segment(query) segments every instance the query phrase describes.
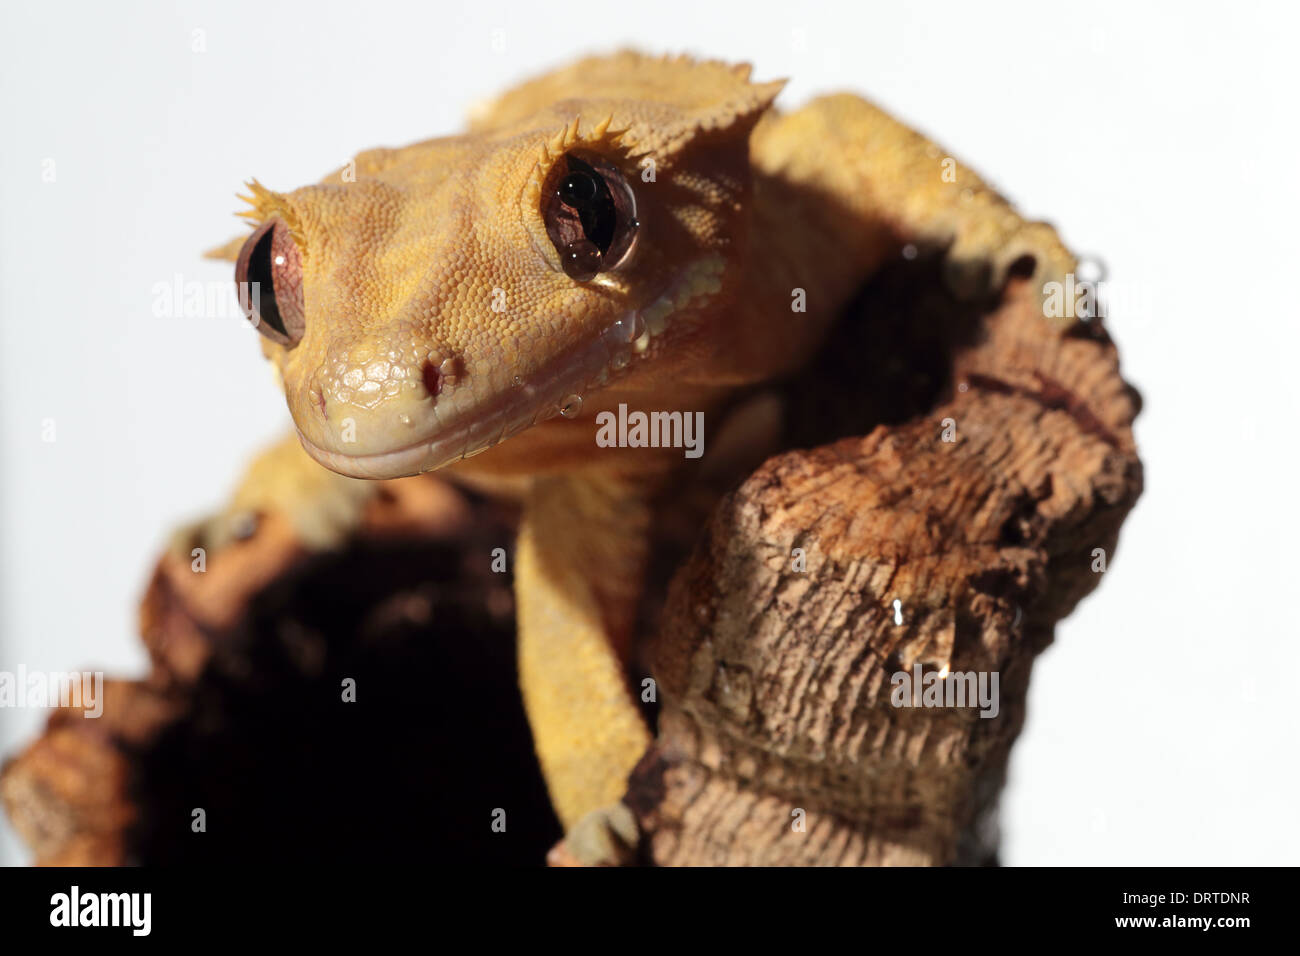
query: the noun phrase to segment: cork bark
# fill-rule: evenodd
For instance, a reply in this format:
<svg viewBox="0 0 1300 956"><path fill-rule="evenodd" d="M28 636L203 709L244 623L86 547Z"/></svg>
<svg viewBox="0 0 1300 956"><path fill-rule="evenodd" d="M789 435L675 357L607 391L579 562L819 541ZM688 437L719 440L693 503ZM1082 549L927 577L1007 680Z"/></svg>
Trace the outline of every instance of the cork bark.
<svg viewBox="0 0 1300 956"><path fill-rule="evenodd" d="M1050 643L1056 623L1100 582L1095 549L1112 559L1121 522L1141 491L1142 473L1130 429L1140 401L1120 377L1116 350L1096 318L1063 333L1044 320L1036 291L1015 279L996 301L960 302L945 290L942 255L921 255L884 270L864 288L816 363L766 396L784 411L784 452L768 459L723 497L680 491L661 524L657 568L645 614L649 672L657 686L658 738L632 775L626 797L643 827L642 861L659 864L976 864L996 859L995 812L1035 655ZM514 682L510 578L488 571L492 548L510 546L514 514L433 479L407 479L371 503L361 530L339 553L308 555L279 515L264 515L255 532L196 574L178 557L160 559L141 607L141 630L153 667L141 681L109 681L103 719L55 710L45 732L0 772L0 801L41 864L246 862L250 859L540 863L560 833L538 773ZM897 707L891 700L893 674L940 671L998 673L998 716L984 719L976 707ZM358 703L340 703L340 680L357 679ZM683 517L691 501L705 502L707 521ZM490 829L490 812L505 809L507 833ZM195 808L205 809L207 832L192 829Z"/></svg>
<svg viewBox="0 0 1300 956"><path fill-rule="evenodd" d="M1034 656L1051 642L1054 626L1100 581L1095 548L1112 557L1121 522L1140 493L1142 477L1130 429L1139 401L1119 375L1116 350L1096 323L1060 336L1043 321L1040 301L1025 283L1014 282L1005 299L953 353L951 379L929 413L865 435L771 458L716 508L701 541L673 580L651 661L662 695L659 740L633 775L628 797L649 836L650 856L659 864L943 865L993 862L996 852L995 806L1012 744L1023 725L1025 697ZM932 671L999 673L998 716L981 718L978 707L895 707L892 676Z"/></svg>

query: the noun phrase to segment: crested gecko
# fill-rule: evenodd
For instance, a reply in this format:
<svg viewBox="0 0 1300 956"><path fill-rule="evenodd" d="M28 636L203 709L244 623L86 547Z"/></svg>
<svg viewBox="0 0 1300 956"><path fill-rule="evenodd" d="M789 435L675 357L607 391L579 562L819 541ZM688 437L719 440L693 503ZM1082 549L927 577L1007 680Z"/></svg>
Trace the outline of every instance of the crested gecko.
<svg viewBox="0 0 1300 956"><path fill-rule="evenodd" d="M466 133L362 153L320 183L278 193L252 181L247 199L253 231L212 253L235 262L242 304L283 387L295 432L254 463L227 509L200 528L205 541L219 548L239 515L268 508L288 514L306 545L325 549L345 536L377 481L444 469L450 478L523 496L515 562L519 678L540 764L566 837L556 852L582 862L608 862L636 841L635 826L620 801L630 771L651 741L624 674L647 557L651 497L670 489L697 463L679 447L609 447L597 432L617 412L699 415L713 433L736 389L786 376L808 360L851 295L904 243L942 245L953 287L981 295L1027 264L1042 281L1074 271L1074 259L1047 224L1026 221L997 193L923 137L854 94L825 95L787 114L772 106L784 82L754 82L749 66L622 52L582 60L511 89L472 118Z"/></svg>

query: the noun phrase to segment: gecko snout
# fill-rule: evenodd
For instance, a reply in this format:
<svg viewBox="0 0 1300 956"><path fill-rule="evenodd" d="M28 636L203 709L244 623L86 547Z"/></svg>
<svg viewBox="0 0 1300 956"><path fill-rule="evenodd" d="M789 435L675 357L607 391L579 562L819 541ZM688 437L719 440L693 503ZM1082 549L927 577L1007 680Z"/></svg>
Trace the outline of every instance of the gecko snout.
<svg viewBox="0 0 1300 956"><path fill-rule="evenodd" d="M292 347L302 338L305 328L305 311L302 286L302 261L301 254L285 223L278 218L271 218L257 228L244 244L237 259L235 280L241 308L260 334L281 345Z"/></svg>
<svg viewBox="0 0 1300 956"><path fill-rule="evenodd" d="M451 413L444 407L462 373L460 360L413 344L404 349L378 333L347 342L329 351L307 376L300 378L292 374L286 379L286 392L293 417L301 433L323 449L345 455L370 455L416 442L439 431L441 418Z"/></svg>

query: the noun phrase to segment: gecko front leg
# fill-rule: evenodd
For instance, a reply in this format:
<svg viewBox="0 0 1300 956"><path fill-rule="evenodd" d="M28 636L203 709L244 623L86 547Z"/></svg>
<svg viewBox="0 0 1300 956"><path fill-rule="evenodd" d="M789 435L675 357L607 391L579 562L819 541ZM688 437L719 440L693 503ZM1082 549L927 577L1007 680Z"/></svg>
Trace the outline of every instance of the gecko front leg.
<svg viewBox="0 0 1300 956"><path fill-rule="evenodd" d="M553 805L568 834L559 854L587 864L612 862L636 840L628 811L620 803L629 774L650 743L650 734L629 689L626 665L631 649L633 621L645 571L650 514L643 482L600 476L537 479L526 501L518 542L516 573L519 675L534 742Z"/></svg>
<svg viewBox="0 0 1300 956"><path fill-rule="evenodd" d="M1025 269L1037 284L1061 280L1076 269L1076 259L1049 224L1025 219L1008 201L970 169L932 141L858 95L838 94L818 98L790 114L769 117L754 131L752 160L759 173L826 198L835 214L816 223L834 241L835 256L822 256L818 267L832 288L845 276L856 281L864 264L873 269L882 246L877 240L881 230L905 243L946 248L945 278L952 292L962 298L975 298L999 289L1013 271ZM806 258L795 244L780 251L794 261ZM778 214L789 215L788 205L782 205ZM797 236L800 243L808 244L808 236Z"/></svg>
<svg viewBox="0 0 1300 956"><path fill-rule="evenodd" d="M315 462L305 453L293 432L259 454L248 467L228 502L217 513L179 528L172 534L171 549L188 560L193 548L202 547L211 555L254 532L259 516L276 512L287 518L301 544L309 550L324 550L339 545L359 523L366 504L378 491L379 483L337 475Z"/></svg>

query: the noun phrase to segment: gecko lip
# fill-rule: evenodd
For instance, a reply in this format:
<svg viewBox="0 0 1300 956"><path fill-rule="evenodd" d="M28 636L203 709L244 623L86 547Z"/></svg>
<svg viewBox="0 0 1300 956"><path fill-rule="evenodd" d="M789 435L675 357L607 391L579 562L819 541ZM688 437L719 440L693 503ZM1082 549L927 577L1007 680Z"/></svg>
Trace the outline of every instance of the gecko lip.
<svg viewBox="0 0 1300 956"><path fill-rule="evenodd" d="M626 356L643 349L648 336L637 311L632 311L614 322L595 338L545 364L530 380L507 391L494 402L410 444L383 452L355 455L320 446L298 430L300 442L311 457L330 470L353 478L390 479L431 471L482 452L537 423L555 416L569 398L604 384L619 356ZM445 405L452 395L445 393L438 403Z"/></svg>

